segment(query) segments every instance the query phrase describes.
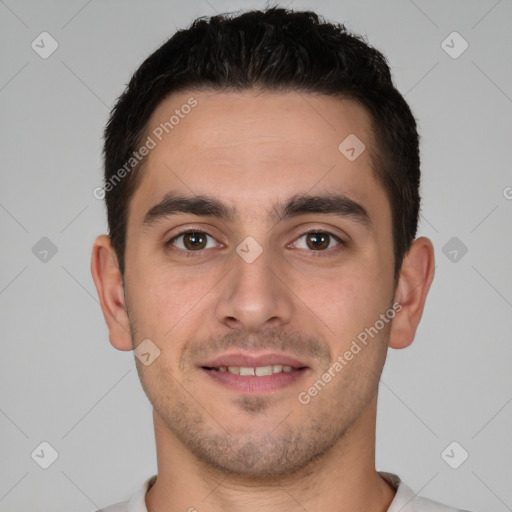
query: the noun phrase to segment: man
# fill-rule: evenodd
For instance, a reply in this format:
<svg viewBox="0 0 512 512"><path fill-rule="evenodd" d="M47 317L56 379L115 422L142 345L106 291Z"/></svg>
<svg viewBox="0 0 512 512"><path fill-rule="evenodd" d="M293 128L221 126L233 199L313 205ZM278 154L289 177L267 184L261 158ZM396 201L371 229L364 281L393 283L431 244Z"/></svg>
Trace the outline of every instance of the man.
<svg viewBox="0 0 512 512"><path fill-rule="evenodd" d="M417 496L395 475L375 471L375 428L378 385L388 347L403 348L412 343L434 274L433 246L426 237L415 238L420 203L418 134L411 111L392 83L385 57L340 25L326 23L313 13L274 9L197 20L188 30L179 31L140 66L113 110L105 132L105 193L110 234L96 238L92 256L92 272L114 348L135 351L137 368L144 389L153 406L158 469L127 502L105 508L104 512L246 511L452 511L457 510Z"/></svg>

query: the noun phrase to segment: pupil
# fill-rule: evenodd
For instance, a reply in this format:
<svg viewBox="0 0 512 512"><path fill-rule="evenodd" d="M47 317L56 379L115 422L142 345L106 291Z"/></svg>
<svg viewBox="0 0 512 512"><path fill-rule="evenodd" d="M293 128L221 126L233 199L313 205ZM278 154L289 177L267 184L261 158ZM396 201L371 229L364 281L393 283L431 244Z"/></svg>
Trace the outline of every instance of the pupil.
<svg viewBox="0 0 512 512"><path fill-rule="evenodd" d="M316 249L320 248L324 248L329 245L328 244L328 237L324 234L318 233L315 233L308 235L308 241L313 243L312 247Z"/></svg>
<svg viewBox="0 0 512 512"><path fill-rule="evenodd" d="M204 243L204 238L205 238L202 234L198 233L188 233L185 237L185 244L188 248L192 247L193 248L198 248L199 245L203 245Z"/></svg>

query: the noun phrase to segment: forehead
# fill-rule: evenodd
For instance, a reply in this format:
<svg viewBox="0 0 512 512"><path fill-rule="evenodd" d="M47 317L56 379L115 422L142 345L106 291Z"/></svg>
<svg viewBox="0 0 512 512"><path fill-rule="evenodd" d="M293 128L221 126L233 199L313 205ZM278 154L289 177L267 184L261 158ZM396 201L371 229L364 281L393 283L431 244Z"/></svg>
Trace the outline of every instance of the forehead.
<svg viewBox="0 0 512 512"><path fill-rule="evenodd" d="M188 194L208 194L221 197L243 215L259 218L263 209L297 193L341 192L359 202L377 202L375 208L385 208L385 195L372 173L374 145L370 117L364 108L354 101L321 95L295 92L284 93L244 91L235 92L203 91L174 94L165 99L154 112L148 124L145 137L151 137L154 143L143 165L141 182L131 201L130 211L143 216L147 208L161 200L166 193L176 191ZM365 147L356 160L351 157Z"/></svg>

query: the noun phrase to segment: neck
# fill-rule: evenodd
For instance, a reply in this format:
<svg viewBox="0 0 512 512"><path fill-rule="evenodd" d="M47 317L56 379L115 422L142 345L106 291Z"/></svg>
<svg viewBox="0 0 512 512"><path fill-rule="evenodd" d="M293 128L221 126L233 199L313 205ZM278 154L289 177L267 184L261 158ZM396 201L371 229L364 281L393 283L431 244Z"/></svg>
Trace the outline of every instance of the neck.
<svg viewBox="0 0 512 512"><path fill-rule="evenodd" d="M332 510L338 512L346 512L357 510L387 511L395 493L391 486L374 470L376 397L368 405L364 412L339 441L321 458L311 463L299 473L279 480L263 481L224 474L211 468L200 461L174 437L158 414L154 411L155 436L157 448L158 478L146 496L147 512L176 512L180 511L219 512L233 512L242 510L246 512L295 511L299 508L312 512L322 510Z"/></svg>

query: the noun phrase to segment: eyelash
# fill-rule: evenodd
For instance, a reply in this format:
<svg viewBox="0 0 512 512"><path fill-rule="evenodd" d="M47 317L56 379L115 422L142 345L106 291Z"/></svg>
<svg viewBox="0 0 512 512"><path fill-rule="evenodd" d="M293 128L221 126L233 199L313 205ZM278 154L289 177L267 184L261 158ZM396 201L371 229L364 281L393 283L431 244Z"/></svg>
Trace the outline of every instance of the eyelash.
<svg viewBox="0 0 512 512"><path fill-rule="evenodd" d="M313 229L304 232L294 240L298 240L304 236L310 234L320 234L327 235L339 243L334 247L327 249L315 251L315 250L300 249L311 253L315 257L320 257L325 256L326 251L330 255L332 251L336 252L345 248L347 244L345 241L338 236L328 231ZM195 229L187 229L175 235L165 243L166 247L173 251L180 251L187 257L192 257L197 253L201 254L208 249L192 250L186 250L178 248L172 248L172 245L175 240L184 235L192 233L202 234L210 237L214 239L212 235L203 231Z"/></svg>

